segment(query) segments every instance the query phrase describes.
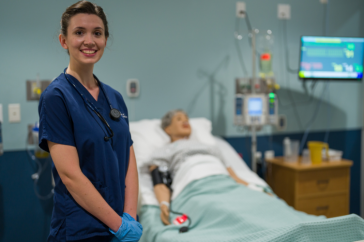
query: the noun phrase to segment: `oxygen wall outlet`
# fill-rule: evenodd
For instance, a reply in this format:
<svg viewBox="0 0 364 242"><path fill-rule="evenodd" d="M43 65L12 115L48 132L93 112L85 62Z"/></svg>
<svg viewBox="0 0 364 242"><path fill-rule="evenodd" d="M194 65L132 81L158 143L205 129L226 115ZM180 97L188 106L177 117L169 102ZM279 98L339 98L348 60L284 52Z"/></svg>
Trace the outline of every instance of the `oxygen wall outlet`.
<svg viewBox="0 0 364 242"><path fill-rule="evenodd" d="M241 18L245 18L246 14L245 15L246 10L246 6L245 2L237 2L236 5L236 17Z"/></svg>
<svg viewBox="0 0 364 242"><path fill-rule="evenodd" d="M283 19L287 20L291 18L291 16L290 5L288 4L278 4L278 19Z"/></svg>
<svg viewBox="0 0 364 242"><path fill-rule="evenodd" d="M139 80L137 79L131 79L127 80L127 93L128 97L133 98L135 98L139 96L140 90Z"/></svg>

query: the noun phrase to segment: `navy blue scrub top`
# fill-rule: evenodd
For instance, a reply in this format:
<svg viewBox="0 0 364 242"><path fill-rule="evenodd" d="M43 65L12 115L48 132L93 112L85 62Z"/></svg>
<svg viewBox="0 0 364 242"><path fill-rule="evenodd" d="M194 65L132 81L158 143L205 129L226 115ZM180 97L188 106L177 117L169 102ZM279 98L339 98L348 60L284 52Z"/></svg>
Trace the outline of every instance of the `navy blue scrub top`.
<svg viewBox="0 0 364 242"><path fill-rule="evenodd" d="M66 74L68 78L88 100L92 102L97 109L109 124L114 133L113 138L108 141L103 140L105 136L110 136L110 131L100 119L85 103L81 96L66 79L63 72L47 88L41 96L39 106L40 125L39 132L39 146L44 150L49 152L47 140L60 144L76 147L78 153L80 166L83 173L92 183L106 201L120 216L123 212L125 195L125 179L128 167L130 147L133 143L129 130L128 113L125 103L120 93L105 84L99 82L109 98L112 106L120 111L122 115L118 121L112 120L109 115L110 107L101 87L97 102L82 84L73 76ZM110 236L109 228L77 204L62 182L53 163L52 170L55 182L54 205L51 223L50 237L56 238L60 228L66 228L66 240L79 240L99 236Z"/></svg>

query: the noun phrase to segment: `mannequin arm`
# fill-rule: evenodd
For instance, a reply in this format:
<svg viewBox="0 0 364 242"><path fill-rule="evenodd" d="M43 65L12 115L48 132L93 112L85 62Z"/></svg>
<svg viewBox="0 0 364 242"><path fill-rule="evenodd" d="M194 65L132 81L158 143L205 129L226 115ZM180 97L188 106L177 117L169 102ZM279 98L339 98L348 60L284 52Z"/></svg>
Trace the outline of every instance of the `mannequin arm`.
<svg viewBox="0 0 364 242"><path fill-rule="evenodd" d="M170 191L168 187L164 184L158 184L154 186L154 192L158 201L160 205L161 212L160 216L162 221L165 225L169 225L170 224L169 219L169 206L165 205L167 204L162 204L162 202L167 202L169 205L170 201ZM152 171L158 168L157 166L151 166L149 170Z"/></svg>
<svg viewBox="0 0 364 242"><path fill-rule="evenodd" d="M239 178L230 166L229 168L228 166L227 170L232 178L238 183L247 186L249 185L249 183ZM266 191L263 192L271 196L275 196L274 195L268 192L264 192Z"/></svg>
<svg viewBox="0 0 364 242"><path fill-rule="evenodd" d="M239 178L231 167L228 167L227 170L230 176L238 183L242 184L246 186L248 186L249 183Z"/></svg>

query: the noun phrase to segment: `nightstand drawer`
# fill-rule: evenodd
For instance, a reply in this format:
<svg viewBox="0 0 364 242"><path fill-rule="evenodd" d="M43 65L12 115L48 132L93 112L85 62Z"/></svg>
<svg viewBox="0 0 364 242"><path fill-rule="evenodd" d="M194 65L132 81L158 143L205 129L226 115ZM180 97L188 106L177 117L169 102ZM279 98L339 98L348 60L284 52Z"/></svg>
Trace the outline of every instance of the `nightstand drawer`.
<svg viewBox="0 0 364 242"><path fill-rule="evenodd" d="M306 198L297 200L296 204L295 209L305 212L309 214L318 215L324 215L327 217L333 217L340 216L348 214L348 194L343 194L341 195L334 195L330 196L318 197Z"/></svg>
<svg viewBox="0 0 364 242"><path fill-rule="evenodd" d="M297 195L299 196L303 195L316 194L321 194L326 192L330 193L331 192L348 191L349 187L349 168L339 168L341 169L336 169L316 170L301 172L298 173Z"/></svg>

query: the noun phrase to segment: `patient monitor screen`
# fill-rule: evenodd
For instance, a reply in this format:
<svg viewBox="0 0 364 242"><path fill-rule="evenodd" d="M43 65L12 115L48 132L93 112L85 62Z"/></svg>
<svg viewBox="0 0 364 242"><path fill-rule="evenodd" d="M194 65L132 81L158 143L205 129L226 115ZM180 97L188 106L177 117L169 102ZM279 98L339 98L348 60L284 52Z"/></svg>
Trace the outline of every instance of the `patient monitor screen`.
<svg viewBox="0 0 364 242"><path fill-rule="evenodd" d="M261 116L263 112L263 102L262 98L254 97L256 98L249 98L248 103L248 115L251 116Z"/></svg>
<svg viewBox="0 0 364 242"><path fill-rule="evenodd" d="M301 55L299 77L303 79L342 79L361 80L363 76L363 65L364 43L364 38L350 38L328 37L303 36L301 39Z"/></svg>

